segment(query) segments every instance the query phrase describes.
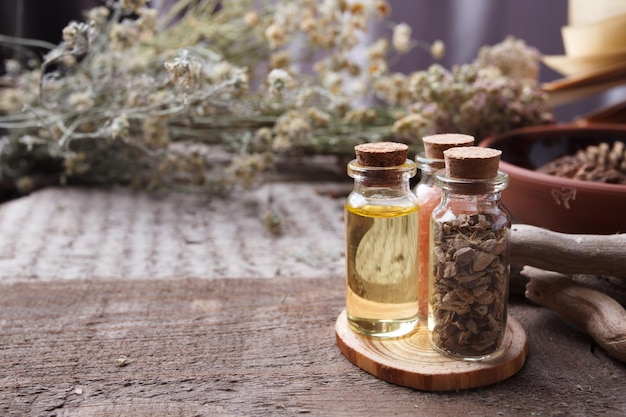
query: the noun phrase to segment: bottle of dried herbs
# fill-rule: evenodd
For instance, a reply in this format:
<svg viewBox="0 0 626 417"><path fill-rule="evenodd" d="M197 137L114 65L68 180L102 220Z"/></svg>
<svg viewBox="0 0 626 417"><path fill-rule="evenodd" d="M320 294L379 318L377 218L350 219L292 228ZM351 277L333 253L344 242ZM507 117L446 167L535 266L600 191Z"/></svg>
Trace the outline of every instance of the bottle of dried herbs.
<svg viewBox="0 0 626 417"><path fill-rule="evenodd" d="M460 134L438 134L423 137L424 152L419 153L415 159L418 168L421 172L420 180L414 189L419 204L419 238L418 295L419 313L421 317L428 317L428 291L429 269L429 230L430 218L433 210L440 202L441 193L439 188L435 186L434 175L437 170L444 168L444 151L453 147L470 146L474 144L474 138L468 135Z"/></svg>
<svg viewBox="0 0 626 417"><path fill-rule="evenodd" d="M354 188L345 201L346 253L346 308L349 325L355 332L374 337L398 337L412 332L418 324L417 281L418 235L418 211L417 198L411 190L409 180L418 172L415 163L407 158L408 145L392 142L359 144L355 148L357 158L348 164L348 173L354 180Z"/></svg>
<svg viewBox="0 0 626 417"><path fill-rule="evenodd" d="M501 192L508 184L508 174L497 170L501 152L497 150L472 146L448 149L444 153L445 169L435 173L435 183L442 189L441 203L432 213L430 227L429 327L431 343L436 350L449 356L470 360L483 360L492 358L501 353L502 341L506 330L509 275L509 258L510 216L501 205Z"/></svg>

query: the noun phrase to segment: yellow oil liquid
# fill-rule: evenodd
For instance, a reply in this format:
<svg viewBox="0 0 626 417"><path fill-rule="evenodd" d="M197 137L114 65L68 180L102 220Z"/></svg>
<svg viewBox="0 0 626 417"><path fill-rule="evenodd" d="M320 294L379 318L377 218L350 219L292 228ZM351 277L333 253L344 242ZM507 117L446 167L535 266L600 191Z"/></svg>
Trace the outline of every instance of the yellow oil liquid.
<svg viewBox="0 0 626 417"><path fill-rule="evenodd" d="M376 206L372 205L357 208L346 206L345 214L346 234L346 264L347 268L346 287L347 298L346 305L348 320L354 330L365 335L377 337L398 337L409 333L417 327L418 318L418 207Z"/></svg>

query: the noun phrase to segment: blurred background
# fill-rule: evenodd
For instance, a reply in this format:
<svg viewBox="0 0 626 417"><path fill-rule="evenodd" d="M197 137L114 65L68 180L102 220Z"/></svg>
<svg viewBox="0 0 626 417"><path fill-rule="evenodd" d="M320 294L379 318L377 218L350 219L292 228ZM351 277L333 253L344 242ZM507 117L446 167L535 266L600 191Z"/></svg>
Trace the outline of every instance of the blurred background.
<svg viewBox="0 0 626 417"><path fill-rule="evenodd" d="M445 44L446 54L439 63L446 67L472 62L481 46L499 43L508 35L521 39L544 55L561 55L565 52L560 29L568 24L570 3L589 0L535 0L513 1L481 0L389 0L392 11L388 20L395 23L406 22L413 28L413 38L432 43L436 40L442 40ZM55 44L61 42L61 30L72 20L82 20L82 11L107 2L95 0L3 0L0 6L0 34L50 41ZM556 107L555 112L560 122L568 122L591 111L626 99L626 85L598 95ZM396 62L392 70L407 72L424 69L436 62L426 50L416 49ZM541 64L540 82L548 82L560 79L562 75ZM600 0L592 2L596 11L601 12L602 7L612 7L623 0ZM2 60L13 56L15 51L0 44L0 53ZM152 5L161 9L176 0L153 0ZM380 27L381 32L390 28Z"/></svg>

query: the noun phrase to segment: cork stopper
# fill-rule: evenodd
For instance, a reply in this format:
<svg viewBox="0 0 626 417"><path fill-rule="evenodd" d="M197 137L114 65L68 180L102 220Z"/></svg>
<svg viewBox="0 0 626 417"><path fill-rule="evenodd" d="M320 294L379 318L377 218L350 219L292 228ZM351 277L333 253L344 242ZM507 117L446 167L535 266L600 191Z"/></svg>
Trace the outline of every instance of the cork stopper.
<svg viewBox="0 0 626 417"><path fill-rule="evenodd" d="M458 147L449 149L444 152L446 171L446 176L451 178L470 179L489 179L498 176L498 168L501 154L500 150L489 148L471 146L469 147Z"/></svg>
<svg viewBox="0 0 626 417"><path fill-rule="evenodd" d="M423 141L426 158L433 159L444 159L444 151L456 147L463 147L472 146L474 143L474 137L469 135L452 133L446 134L437 134L423 137Z"/></svg>
<svg viewBox="0 0 626 417"><path fill-rule="evenodd" d="M373 167L391 167L403 165L406 161L408 153L408 146L405 144L393 142L378 142L374 143L366 143L355 146L355 150L357 162L361 165Z"/></svg>

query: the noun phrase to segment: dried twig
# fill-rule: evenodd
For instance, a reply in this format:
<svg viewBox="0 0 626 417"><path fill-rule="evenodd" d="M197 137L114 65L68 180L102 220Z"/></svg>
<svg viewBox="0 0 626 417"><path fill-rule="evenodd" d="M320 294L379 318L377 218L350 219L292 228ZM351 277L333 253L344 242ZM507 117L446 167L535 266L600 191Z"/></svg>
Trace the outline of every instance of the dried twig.
<svg viewBox="0 0 626 417"><path fill-rule="evenodd" d="M601 347L611 356L626 363L626 310L610 296L577 283L559 273L544 271L534 268L526 267L521 273L530 279L526 287L526 297L532 301L556 311L568 320L581 328L591 336L597 344Z"/></svg>
<svg viewBox="0 0 626 417"><path fill-rule="evenodd" d="M568 234L555 232L529 225L513 225L511 236L511 263L515 265L528 265L547 270L573 274L595 274L626 278L626 234L604 235L596 235Z"/></svg>

